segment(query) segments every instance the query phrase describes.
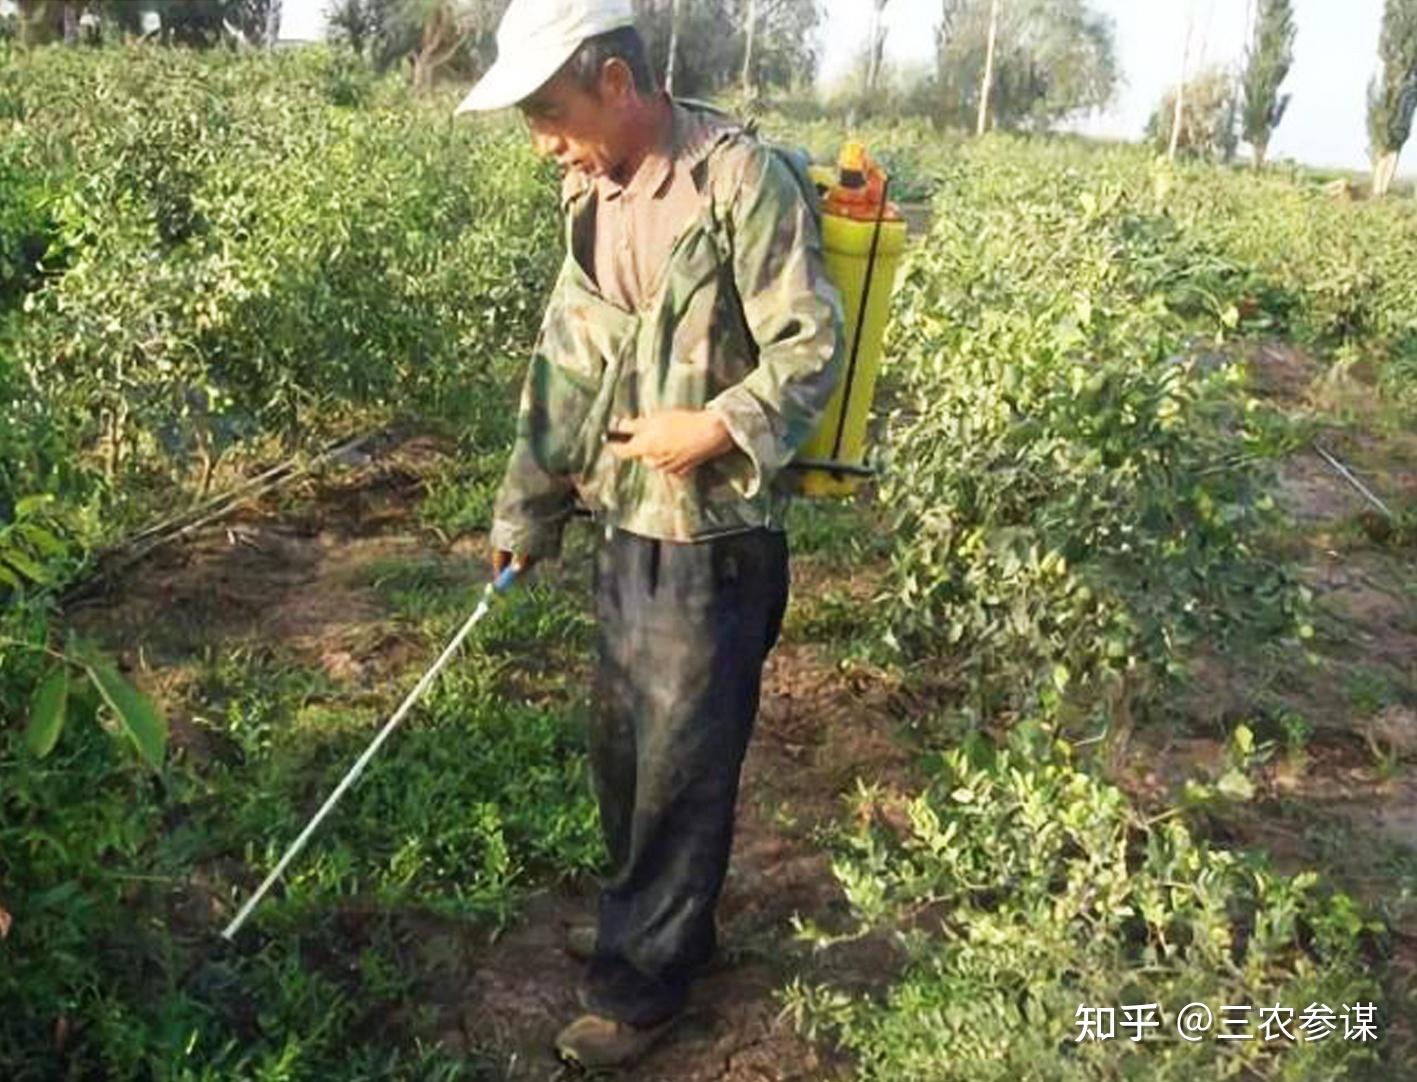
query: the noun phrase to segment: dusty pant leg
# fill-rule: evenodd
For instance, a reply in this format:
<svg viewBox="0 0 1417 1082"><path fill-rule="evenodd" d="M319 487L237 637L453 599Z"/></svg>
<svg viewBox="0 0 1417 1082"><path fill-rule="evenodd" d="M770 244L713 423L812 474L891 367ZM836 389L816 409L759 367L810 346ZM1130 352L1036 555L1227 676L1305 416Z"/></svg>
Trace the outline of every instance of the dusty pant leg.
<svg viewBox="0 0 1417 1082"><path fill-rule="evenodd" d="M598 709L590 730L591 765L611 862L600 897L597 953L586 974L587 1003L596 1011L633 1024L648 1025L680 1009L693 971L714 951L714 912L728 866L740 770L758 706L763 661L777 638L787 597L787 546L783 533L758 530L693 544L673 544L614 531L598 553L596 594L599 625Z"/></svg>

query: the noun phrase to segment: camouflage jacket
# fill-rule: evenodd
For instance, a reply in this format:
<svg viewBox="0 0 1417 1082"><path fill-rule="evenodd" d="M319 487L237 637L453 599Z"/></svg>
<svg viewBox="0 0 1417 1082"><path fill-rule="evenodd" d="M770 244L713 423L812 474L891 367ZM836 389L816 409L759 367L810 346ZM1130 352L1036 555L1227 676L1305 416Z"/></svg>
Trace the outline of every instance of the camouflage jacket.
<svg viewBox="0 0 1417 1082"><path fill-rule="evenodd" d="M524 380L515 444L497 497L489 543L495 548L533 556L555 556L577 495L600 520L641 536L687 542L761 526L782 529L793 482L783 469L810 434L831 395L843 362L841 297L825 275L819 225L796 174L781 156L738 124L724 123L696 162L686 162L703 196L702 214L677 238L658 287L637 311L621 307L604 298L575 252L576 224L594 198L592 184L570 180L563 189L567 249ZM736 448L680 479L613 455L605 443L612 418L642 416L673 408L712 408L724 418Z"/></svg>

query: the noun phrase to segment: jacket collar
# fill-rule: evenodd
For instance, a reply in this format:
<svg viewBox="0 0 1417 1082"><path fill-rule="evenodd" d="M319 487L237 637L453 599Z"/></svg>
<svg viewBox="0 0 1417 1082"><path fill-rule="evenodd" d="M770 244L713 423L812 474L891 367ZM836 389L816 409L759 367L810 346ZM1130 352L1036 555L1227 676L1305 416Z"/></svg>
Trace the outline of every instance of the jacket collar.
<svg viewBox="0 0 1417 1082"><path fill-rule="evenodd" d="M657 195L665 190L677 169L695 170L719 144L731 135L743 131L742 126L730 115L711 106L689 99L669 98L672 120L670 133L665 144L653 150L627 185L620 185L606 178L588 178L574 171L567 173L562 185L561 200L563 208L595 190L602 200L618 198L624 194L646 192ZM694 175L702 188L701 174Z"/></svg>

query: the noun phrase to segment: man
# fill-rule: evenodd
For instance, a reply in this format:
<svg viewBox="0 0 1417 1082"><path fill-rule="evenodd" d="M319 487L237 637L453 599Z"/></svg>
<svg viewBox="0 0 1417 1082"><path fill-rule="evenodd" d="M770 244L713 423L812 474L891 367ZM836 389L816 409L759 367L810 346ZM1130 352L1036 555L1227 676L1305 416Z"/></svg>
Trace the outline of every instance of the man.
<svg viewBox="0 0 1417 1082"><path fill-rule="evenodd" d="M590 730L590 761L610 862L600 895L595 944L581 994L587 1010L556 1039L560 1056L588 1068L624 1065L642 1054L682 1008L691 979L715 951L714 912L729 860L740 769L757 709L763 663L777 637L787 597L787 465L824 411L842 363L841 299L826 278L811 192L784 159L723 113L671 99L657 88L627 0L513 0L498 31L498 58L458 111L520 106L537 150L563 167L568 250L527 372L515 445L496 504L490 539L495 571L555 555L578 496L603 528L594 575L598 633L597 711Z"/></svg>

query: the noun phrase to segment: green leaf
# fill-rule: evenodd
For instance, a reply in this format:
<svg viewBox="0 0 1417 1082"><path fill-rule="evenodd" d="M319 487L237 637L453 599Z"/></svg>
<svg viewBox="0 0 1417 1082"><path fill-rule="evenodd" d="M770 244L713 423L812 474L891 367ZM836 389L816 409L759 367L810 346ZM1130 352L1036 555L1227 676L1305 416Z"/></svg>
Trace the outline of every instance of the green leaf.
<svg viewBox="0 0 1417 1082"><path fill-rule="evenodd" d="M54 534L43 528L30 523L21 523L17 524L16 529L42 554L49 557L62 559L68 555L68 549Z"/></svg>
<svg viewBox="0 0 1417 1082"><path fill-rule="evenodd" d="M50 577L43 567L18 549L9 548L0 553L0 557L12 567L35 583L44 584L49 582Z"/></svg>
<svg viewBox="0 0 1417 1082"><path fill-rule="evenodd" d="M1232 732L1232 740L1234 748L1242 757L1249 757L1254 751L1254 733L1248 725L1241 723Z"/></svg>
<svg viewBox="0 0 1417 1082"><path fill-rule="evenodd" d="M64 725L67 705L69 681L67 667L61 664L56 666L40 684L31 699L30 719L25 736L26 747L39 759L48 755L55 745Z"/></svg>
<svg viewBox="0 0 1417 1082"><path fill-rule="evenodd" d="M160 769L163 762L168 729L166 719L149 700L130 685L107 662L90 656L84 660L85 669L106 702L113 710L125 732L134 742L141 756L155 769Z"/></svg>
<svg viewBox="0 0 1417 1082"><path fill-rule="evenodd" d="M1224 795L1240 801L1248 801L1254 797L1254 785L1244 773L1237 769L1230 769L1216 782L1216 789Z"/></svg>
<svg viewBox="0 0 1417 1082"><path fill-rule="evenodd" d="M23 519L54 502L54 496L50 494L36 494L18 500L15 506L16 517Z"/></svg>

